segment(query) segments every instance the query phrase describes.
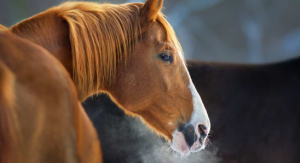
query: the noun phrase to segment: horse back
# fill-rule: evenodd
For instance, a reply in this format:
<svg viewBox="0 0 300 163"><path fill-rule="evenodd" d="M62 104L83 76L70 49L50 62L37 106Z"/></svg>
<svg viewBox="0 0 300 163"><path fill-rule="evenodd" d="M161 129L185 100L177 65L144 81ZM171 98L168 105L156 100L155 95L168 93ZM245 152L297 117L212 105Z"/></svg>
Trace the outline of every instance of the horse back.
<svg viewBox="0 0 300 163"><path fill-rule="evenodd" d="M11 34L0 33L0 161L5 163L14 162L32 163L37 162L100 162L101 160L99 141L96 133L90 121L87 117L78 100L76 89L67 72L59 62L44 49L28 41L19 38Z"/></svg>

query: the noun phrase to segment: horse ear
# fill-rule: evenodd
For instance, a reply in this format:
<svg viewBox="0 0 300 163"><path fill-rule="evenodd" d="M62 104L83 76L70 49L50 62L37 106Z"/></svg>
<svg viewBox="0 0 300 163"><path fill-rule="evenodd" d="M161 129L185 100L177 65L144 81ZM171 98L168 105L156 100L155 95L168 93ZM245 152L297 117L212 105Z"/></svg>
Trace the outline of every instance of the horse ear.
<svg viewBox="0 0 300 163"><path fill-rule="evenodd" d="M148 22L154 22L156 19L158 14L162 7L163 1L164 0L147 0L144 5L141 9L141 17Z"/></svg>

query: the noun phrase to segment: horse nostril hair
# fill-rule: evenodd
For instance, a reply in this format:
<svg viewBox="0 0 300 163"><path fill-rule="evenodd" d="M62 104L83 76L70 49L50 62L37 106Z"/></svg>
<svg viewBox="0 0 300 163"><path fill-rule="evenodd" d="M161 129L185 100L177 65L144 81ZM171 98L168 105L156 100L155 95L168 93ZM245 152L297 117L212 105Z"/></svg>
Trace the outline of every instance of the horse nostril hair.
<svg viewBox="0 0 300 163"><path fill-rule="evenodd" d="M207 129L204 125L200 124L198 127L198 131L200 136L199 139L199 141L202 145L203 141L207 135L205 131Z"/></svg>

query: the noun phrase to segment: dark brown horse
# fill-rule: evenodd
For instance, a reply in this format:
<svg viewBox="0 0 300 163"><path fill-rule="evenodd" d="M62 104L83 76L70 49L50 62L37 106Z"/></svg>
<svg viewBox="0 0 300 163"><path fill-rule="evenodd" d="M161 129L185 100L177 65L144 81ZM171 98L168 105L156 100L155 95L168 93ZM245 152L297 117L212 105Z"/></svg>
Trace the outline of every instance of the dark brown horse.
<svg viewBox="0 0 300 163"><path fill-rule="evenodd" d="M96 132L90 120L87 116L78 99L75 87L68 73L60 62L55 59L49 52L27 40L19 38L12 34L6 34L0 31L0 163L30 163L53 162L68 162L72 163L77 162L88 162L99 163L101 160L101 154L100 147Z"/></svg>
<svg viewBox="0 0 300 163"><path fill-rule="evenodd" d="M300 58L272 64L260 65L247 65L237 64L215 63L196 61L187 61L189 71L197 89L201 95L211 119L213 132L211 138L212 144L204 151L207 155L202 155L204 158L193 156L191 161L188 157L184 162L219 162L214 159L211 161L211 157L215 156L223 163L251 163L255 162L268 163L295 163L300 162L298 155L300 151L300 131L299 127L300 121ZM143 134L147 132L141 126L137 126L135 120L127 117L113 105L107 97L100 97L85 101L84 106L98 130L107 132L98 133L102 141L104 160L107 162L119 162L122 160L127 160L127 162L151 162L151 160L144 160L145 155L147 155L157 162L174 161L172 154L166 154L156 153L156 147L163 143L159 141L155 141L155 135ZM126 140L139 140L145 142L142 144L137 141L134 145L126 142ZM136 151L146 151L144 155L136 154ZM136 132L136 134L123 134L125 131ZM217 147L217 155L213 155ZM94 109L101 108L101 112ZM130 157L133 153L135 157Z"/></svg>
<svg viewBox="0 0 300 163"><path fill-rule="evenodd" d="M189 70L198 90L204 93L202 95L203 101L207 104L208 112L212 118L212 123L216 124L213 128L214 132L212 139L221 144L219 154L223 158L223 162L262 162L277 163L284 162L286 163L299 162L300 142L299 138L300 134L300 130L298 127L300 123L300 58L290 60L278 63L263 65L241 65L198 62L189 62Z"/></svg>

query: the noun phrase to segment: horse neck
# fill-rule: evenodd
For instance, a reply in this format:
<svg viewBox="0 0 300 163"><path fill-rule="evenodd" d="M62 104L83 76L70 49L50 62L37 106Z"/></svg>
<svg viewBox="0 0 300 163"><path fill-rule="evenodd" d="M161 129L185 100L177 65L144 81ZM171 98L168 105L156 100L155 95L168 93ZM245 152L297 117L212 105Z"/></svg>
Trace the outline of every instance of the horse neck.
<svg viewBox="0 0 300 163"><path fill-rule="evenodd" d="M23 21L13 26L11 29L12 32L20 37L27 39L43 47L47 50L59 60L67 70L74 82L73 74L72 51L71 45L69 37L69 28L67 23L65 20L54 13L48 13L47 14L43 13L37 15L33 17ZM80 101L84 101L87 97L94 93L90 91L81 91L86 89L82 88L78 88L76 84L79 98Z"/></svg>

